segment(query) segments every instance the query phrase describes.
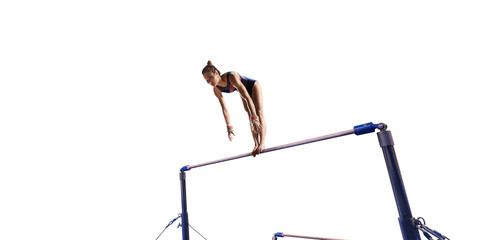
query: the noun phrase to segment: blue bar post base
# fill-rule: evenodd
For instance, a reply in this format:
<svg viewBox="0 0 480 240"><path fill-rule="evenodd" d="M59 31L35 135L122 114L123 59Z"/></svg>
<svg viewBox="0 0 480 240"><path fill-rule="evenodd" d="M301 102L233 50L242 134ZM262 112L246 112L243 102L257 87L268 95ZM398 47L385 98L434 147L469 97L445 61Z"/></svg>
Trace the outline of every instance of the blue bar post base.
<svg viewBox="0 0 480 240"><path fill-rule="evenodd" d="M188 214L187 210L186 193L186 175L184 171L180 172L181 191L181 195L182 211L181 215L182 233L182 239L185 240L189 240L189 229Z"/></svg>
<svg viewBox="0 0 480 240"><path fill-rule="evenodd" d="M404 240L421 240L420 235L414 223L414 219L412 218L398 218L401 230L403 237Z"/></svg>
<svg viewBox="0 0 480 240"><path fill-rule="evenodd" d="M387 131L385 127L384 129L377 133L379 141L381 147L383 152L395 199L397 207L399 214L399 222L402 234L404 240L421 240L420 237L419 232L414 223L405 188L395 152L393 139L390 131Z"/></svg>

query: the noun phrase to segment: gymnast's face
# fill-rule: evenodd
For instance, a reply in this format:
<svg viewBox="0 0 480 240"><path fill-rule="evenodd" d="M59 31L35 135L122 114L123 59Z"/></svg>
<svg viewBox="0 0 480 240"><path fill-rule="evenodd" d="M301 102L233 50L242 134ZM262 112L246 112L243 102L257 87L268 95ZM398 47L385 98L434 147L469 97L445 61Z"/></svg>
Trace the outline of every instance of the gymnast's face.
<svg viewBox="0 0 480 240"><path fill-rule="evenodd" d="M214 74L214 72L208 72L203 74L204 77L208 84L214 87L216 86L221 79L219 74L216 70Z"/></svg>

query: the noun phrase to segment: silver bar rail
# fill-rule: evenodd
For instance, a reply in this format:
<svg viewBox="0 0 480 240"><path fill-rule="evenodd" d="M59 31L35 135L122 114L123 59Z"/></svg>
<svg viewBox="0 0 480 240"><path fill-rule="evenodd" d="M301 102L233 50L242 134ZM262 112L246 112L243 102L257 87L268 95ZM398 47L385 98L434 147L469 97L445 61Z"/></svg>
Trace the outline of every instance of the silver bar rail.
<svg viewBox="0 0 480 240"><path fill-rule="evenodd" d="M378 128L383 128L385 124L373 124L372 122L356 126L353 129L326 135L308 139L294 142L264 149L265 150L261 153L265 153L283 149L311 143L329 139L335 138L352 134L360 135L373 132ZM207 162L194 165L188 165L181 168L180 171L187 171L196 168L200 167L219 163L237 159L247 157L253 155L250 153L246 153L238 155L224 158L217 160Z"/></svg>
<svg viewBox="0 0 480 240"><path fill-rule="evenodd" d="M319 237L305 236L297 235L287 234L279 232L275 234L273 238L274 240L278 237L286 237L303 238L308 239L325 240L341 240L343 239L326 238Z"/></svg>

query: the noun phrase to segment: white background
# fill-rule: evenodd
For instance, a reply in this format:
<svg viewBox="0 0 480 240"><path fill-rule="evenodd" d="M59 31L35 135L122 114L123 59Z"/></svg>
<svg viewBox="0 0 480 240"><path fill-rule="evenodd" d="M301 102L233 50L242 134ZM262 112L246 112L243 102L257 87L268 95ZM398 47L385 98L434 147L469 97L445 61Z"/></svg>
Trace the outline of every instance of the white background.
<svg viewBox="0 0 480 240"><path fill-rule="evenodd" d="M209 59L223 72L232 70L260 81L263 87L265 116L268 124L266 148L345 130L370 121L387 123L395 141L395 147L414 217L425 217L427 224L454 240L478 238L479 184L478 124L480 47L480 9L476 1L123 1L1 1L0 13L0 239L154 239L181 210L178 171L182 167L251 151L253 145L246 115L237 92L225 96L237 136L232 144L228 140L220 106L200 73ZM376 135L349 136L192 170L187 173L190 224L208 239L270 239L274 232L323 237L357 239L402 239L397 219L398 214L381 150ZM181 231L175 222L159 239L181 239ZM203 239L191 230L191 239Z"/></svg>

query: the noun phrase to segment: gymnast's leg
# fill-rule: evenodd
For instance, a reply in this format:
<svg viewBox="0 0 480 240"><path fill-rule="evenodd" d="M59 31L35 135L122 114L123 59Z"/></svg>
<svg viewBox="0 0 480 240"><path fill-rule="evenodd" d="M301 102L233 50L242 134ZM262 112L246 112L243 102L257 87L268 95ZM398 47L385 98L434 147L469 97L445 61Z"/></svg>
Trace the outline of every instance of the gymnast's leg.
<svg viewBox="0 0 480 240"><path fill-rule="evenodd" d="M258 136L253 138L259 139L258 140L258 146L256 150L256 154L260 154L265 148L266 125L265 116L264 118L263 109L263 95L261 86L259 82L257 80L254 85L252 90L252 94L251 96L255 106L257 115L259 118L261 126L261 131L256 135Z"/></svg>
<svg viewBox="0 0 480 240"><path fill-rule="evenodd" d="M257 148L258 148L260 143L258 134L256 133L255 132L252 125L250 123L250 128L255 145L252 151L252 155L255 156L256 156L257 152ZM243 105L248 117L248 122L252 121L251 120L251 113L249 109L247 104L246 99L245 99L241 96L242 101Z"/></svg>

